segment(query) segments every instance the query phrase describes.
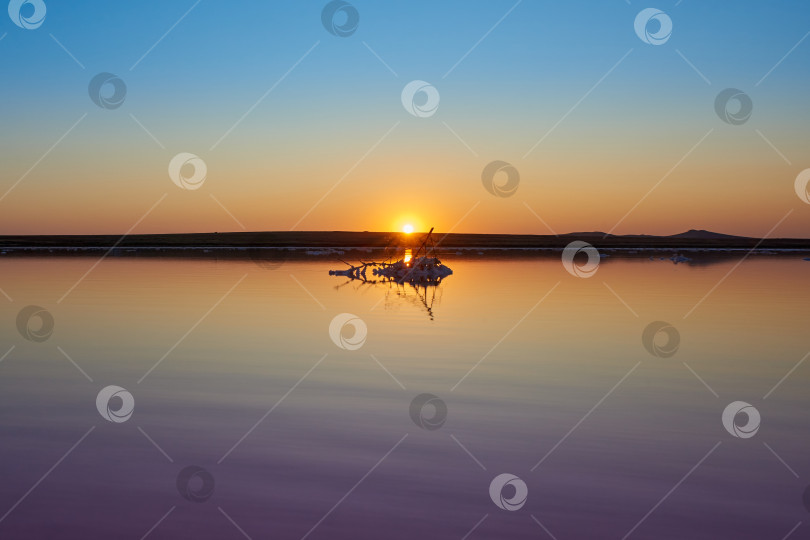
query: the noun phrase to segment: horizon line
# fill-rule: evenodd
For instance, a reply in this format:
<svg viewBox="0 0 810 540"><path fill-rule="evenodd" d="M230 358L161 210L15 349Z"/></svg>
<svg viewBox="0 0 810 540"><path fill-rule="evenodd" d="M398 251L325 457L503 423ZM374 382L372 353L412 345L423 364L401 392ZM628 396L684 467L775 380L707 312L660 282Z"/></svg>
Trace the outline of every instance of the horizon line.
<svg viewBox="0 0 810 540"><path fill-rule="evenodd" d="M41 233L29 234L0 234L0 239L7 238L34 237L71 237L76 238L105 236L106 237L167 236L214 235L247 235L270 234L288 235L319 234L391 234L414 237L428 234L428 231L415 231L408 233L401 231L356 230L337 230L303 230L297 231L279 230L181 232L135 233L96 233L62 234ZM669 238L688 235L697 236L703 236L707 239L734 238L744 240L810 240L810 237L762 237L739 235L719 232L703 229L688 229L688 230L672 234L657 234L635 233L619 234L600 231L576 231L564 233L501 233L433 232L433 236L509 236L555 237L568 236L613 238L628 237Z"/></svg>

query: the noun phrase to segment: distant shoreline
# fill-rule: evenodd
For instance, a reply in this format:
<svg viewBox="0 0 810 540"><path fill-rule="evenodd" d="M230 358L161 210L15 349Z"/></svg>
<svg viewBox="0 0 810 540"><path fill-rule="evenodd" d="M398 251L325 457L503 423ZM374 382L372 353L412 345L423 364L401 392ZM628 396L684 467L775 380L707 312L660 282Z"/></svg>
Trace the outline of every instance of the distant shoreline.
<svg viewBox="0 0 810 540"><path fill-rule="evenodd" d="M33 235L0 236L0 255L33 254L74 255L113 250L116 255L139 254L179 254L183 252L207 252L237 256L246 252L310 252L343 250L348 251L371 252L388 248L417 248L424 237L424 233L342 232L283 231L279 232L249 232L131 235L123 237L115 235ZM434 233L432 239L439 244L440 251L476 250L491 251L534 252L558 251L577 239L586 242L601 250L629 253L635 251L639 254L676 251L716 253L754 250L758 252L810 253L810 239L769 238L763 239L724 235L705 231L690 231L678 235L666 236L626 235L618 236L601 233L577 233L560 235L452 234Z"/></svg>

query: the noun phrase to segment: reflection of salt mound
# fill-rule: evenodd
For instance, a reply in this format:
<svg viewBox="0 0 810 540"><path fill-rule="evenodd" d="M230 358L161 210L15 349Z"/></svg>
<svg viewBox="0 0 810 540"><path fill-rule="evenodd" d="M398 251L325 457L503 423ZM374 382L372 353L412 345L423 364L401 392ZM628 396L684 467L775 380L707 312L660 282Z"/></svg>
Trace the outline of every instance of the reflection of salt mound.
<svg viewBox="0 0 810 540"><path fill-rule="evenodd" d="M453 273L451 269L443 265L439 259L434 257L419 257L409 261L401 260L391 263L365 263L360 266L353 266L345 270L330 270L329 274L365 280L368 268L372 266L372 275L390 280L400 282L437 283Z"/></svg>

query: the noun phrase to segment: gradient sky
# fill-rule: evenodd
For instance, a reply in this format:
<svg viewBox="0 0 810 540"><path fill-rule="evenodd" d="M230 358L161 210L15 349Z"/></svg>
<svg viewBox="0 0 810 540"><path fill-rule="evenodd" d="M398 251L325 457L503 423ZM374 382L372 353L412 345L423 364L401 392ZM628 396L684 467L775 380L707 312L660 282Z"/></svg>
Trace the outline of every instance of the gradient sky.
<svg viewBox="0 0 810 540"><path fill-rule="evenodd" d="M696 0L665 0L651 4L630 0L544 2L535 0L427 1L352 1L361 16L358 30L350 37L334 37L320 22L325 1L244 1L190 0L123 2L47 0L47 17L40 28L20 29L4 14L0 23L0 112L0 234L107 233L148 232L279 230L398 230L407 221L424 230L549 234L535 212L556 232L612 230L617 233L672 234L695 228L762 237L792 210L771 236L810 237L810 208L793 191L796 174L810 166L810 38L810 4L786 1L707 2ZM207 162L208 176L201 189L186 192L170 182L167 163L179 152L192 152ZM427 118L412 117L400 103L401 90L415 78L434 84L442 97L437 113ZM749 94L755 106L750 121L737 126L724 123L713 110L716 94L732 86ZM113 72L127 84L126 102L114 111L97 107L88 96L88 82L99 72ZM637 12L655 6L672 17L672 37L660 47L644 43L633 30ZM520 173L520 186L512 198L494 197L482 186L481 170L494 159L511 163Z"/></svg>

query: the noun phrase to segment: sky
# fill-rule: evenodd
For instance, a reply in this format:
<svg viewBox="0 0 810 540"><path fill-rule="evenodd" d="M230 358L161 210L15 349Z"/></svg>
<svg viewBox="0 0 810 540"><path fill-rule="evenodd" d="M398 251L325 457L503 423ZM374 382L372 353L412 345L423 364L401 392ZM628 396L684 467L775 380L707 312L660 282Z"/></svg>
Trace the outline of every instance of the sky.
<svg viewBox="0 0 810 540"><path fill-rule="evenodd" d="M692 228L752 236L810 237L810 207L794 188L797 175L810 167L810 4L791 1L612 0L552 2L536 0L395 1L355 0L330 15L328 1L190 0L124 2L37 0L46 7L44 21L33 3L21 5L23 20L0 19L0 164L0 234L104 234L262 230L401 230L405 224L444 232L545 234L592 230L625 234L675 234ZM732 87L753 105L749 117L734 98L717 111L716 98ZM433 94L401 95L412 81ZM494 161L503 162L490 182L481 175ZM116 96L111 80L126 87ZM346 13L360 17L354 28Z"/></svg>

